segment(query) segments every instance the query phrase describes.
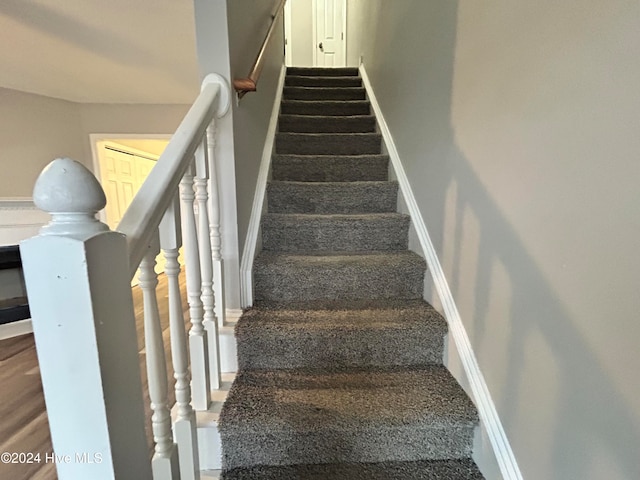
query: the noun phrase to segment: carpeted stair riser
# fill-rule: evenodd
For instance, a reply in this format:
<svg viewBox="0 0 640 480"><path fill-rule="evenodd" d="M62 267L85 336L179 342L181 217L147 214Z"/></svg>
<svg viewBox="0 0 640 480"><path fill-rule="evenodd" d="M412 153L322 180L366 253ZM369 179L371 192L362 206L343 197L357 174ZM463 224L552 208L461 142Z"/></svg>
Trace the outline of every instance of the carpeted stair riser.
<svg viewBox="0 0 640 480"><path fill-rule="evenodd" d="M332 77L339 76L358 76L359 74L358 68L351 67L341 68L323 68L291 67L287 67L287 76L309 76L313 77L320 76L328 76Z"/></svg>
<svg viewBox="0 0 640 480"><path fill-rule="evenodd" d="M284 100L366 100L366 95L364 88L360 87L310 87L284 87L283 96Z"/></svg>
<svg viewBox="0 0 640 480"><path fill-rule="evenodd" d="M277 182L269 182L267 189L268 211L272 213L305 213L328 214L358 214L396 212L398 186L397 182Z"/></svg>
<svg viewBox="0 0 640 480"><path fill-rule="evenodd" d="M447 332L447 325L442 316L426 303L414 306L408 302L406 306L356 310L274 310L254 308L245 313L237 324L236 331L239 368L243 370L288 369L313 369L326 371L397 366L420 366L442 363L444 336Z"/></svg>
<svg viewBox="0 0 640 480"><path fill-rule="evenodd" d="M381 135L376 133L321 134L301 133L278 133L276 136L276 153L281 154L314 155L348 155L381 154Z"/></svg>
<svg viewBox="0 0 640 480"><path fill-rule="evenodd" d="M220 432L223 444L223 466L228 469L261 465L286 465L320 463L403 461L456 459L470 457L474 430L478 420L475 408L462 389L443 366L427 366L419 368L379 369L331 373L296 370L243 371L237 377L220 414Z"/></svg>
<svg viewBox="0 0 640 480"><path fill-rule="evenodd" d="M426 266L424 260L413 252L379 252L326 255L279 254L263 252L257 257L254 263L255 301L294 301L331 299L335 300L380 299L417 299L423 296L423 283Z"/></svg>
<svg viewBox="0 0 640 480"><path fill-rule="evenodd" d="M369 480L484 480L482 475L475 464L471 459L401 462L323 464L311 464L288 466L259 466L251 468L241 468L228 471L223 474L222 480Z"/></svg>
<svg viewBox="0 0 640 480"><path fill-rule="evenodd" d="M317 115L322 116L333 115L337 116L370 115L371 113L370 101L317 101L295 100L284 100L281 105L280 114L310 115Z"/></svg>
<svg viewBox="0 0 640 480"><path fill-rule="evenodd" d="M348 215L280 214L269 213L262 216L262 245L264 251L283 252L295 252L318 251L330 252L363 251L390 251L407 250L410 216L396 213Z"/></svg>
<svg viewBox="0 0 640 480"><path fill-rule="evenodd" d="M389 157L385 155L339 156L275 155L272 161L272 177L274 181L315 182L350 182L373 181L388 181L388 171Z"/></svg>
<svg viewBox="0 0 640 480"><path fill-rule="evenodd" d="M301 133L362 133L375 132L376 126L375 116L318 116L296 115L280 115L278 127L280 132Z"/></svg>
<svg viewBox="0 0 640 480"><path fill-rule="evenodd" d="M297 76L287 75L285 78L285 86L323 87L362 87L362 81L360 77L350 76L338 76L334 77L320 76Z"/></svg>

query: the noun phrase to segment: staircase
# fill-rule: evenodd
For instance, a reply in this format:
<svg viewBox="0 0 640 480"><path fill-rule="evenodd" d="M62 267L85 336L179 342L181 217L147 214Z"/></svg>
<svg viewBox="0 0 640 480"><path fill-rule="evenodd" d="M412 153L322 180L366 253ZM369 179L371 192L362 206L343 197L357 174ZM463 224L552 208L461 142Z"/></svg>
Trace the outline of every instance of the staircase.
<svg viewBox="0 0 640 480"><path fill-rule="evenodd" d="M322 69L290 68L287 73L272 168L273 179L268 186L268 211L262 218L262 251L254 262L254 307L245 312L236 327L239 371L220 415L219 431L223 441L223 480L285 480L339 479L350 480L483 479L470 457L478 416L473 404L442 363L446 321L422 299L426 262L407 248L410 217L396 212L398 184L388 180L388 156L381 154L381 138L356 69Z"/></svg>

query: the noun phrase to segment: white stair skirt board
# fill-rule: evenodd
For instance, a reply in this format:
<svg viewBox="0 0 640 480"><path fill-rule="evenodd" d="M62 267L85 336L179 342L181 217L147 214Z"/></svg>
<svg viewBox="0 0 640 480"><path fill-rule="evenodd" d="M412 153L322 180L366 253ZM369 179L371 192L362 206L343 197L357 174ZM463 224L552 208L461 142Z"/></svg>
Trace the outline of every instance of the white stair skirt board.
<svg viewBox="0 0 640 480"><path fill-rule="evenodd" d="M217 427L219 414L237 372L237 350L234 332L235 325L242 314L242 310L231 310L227 309L226 324L219 329L221 353L222 384L220 389L211 391L212 403L207 411L196 412L200 466L202 473L201 479L218 480L220 474L219 470L222 466L222 459L221 442Z"/></svg>
<svg viewBox="0 0 640 480"><path fill-rule="evenodd" d="M219 480L221 476L221 471L219 470L208 470L206 471L201 471L201 480Z"/></svg>
<svg viewBox="0 0 640 480"><path fill-rule="evenodd" d="M236 309L226 309L226 319L224 327L219 327L219 336L221 360L221 373L234 373L238 371L237 360L237 346L234 332L235 326L242 313L242 310Z"/></svg>
<svg viewBox="0 0 640 480"><path fill-rule="evenodd" d="M468 337L436 252L429 236L426 226L419 209L390 131L375 95L364 65L360 65L360 74L386 147L405 202L420 243L423 255L426 260L449 326L449 334L461 363L471 390L471 395L478 410L481 422L481 432L476 437L476 451L485 451L492 450L503 480L522 480L522 475L499 417ZM489 438L490 446L481 444L485 438ZM453 371L454 375L461 373ZM494 470L493 466L488 467Z"/></svg>
<svg viewBox="0 0 640 480"><path fill-rule="evenodd" d="M212 391L212 402L208 411L196 412L196 417L200 466L201 471L214 471L222 469L222 452L220 435L218 431L218 422L220 411L235 377L235 373L222 373L222 384L220 389Z"/></svg>
<svg viewBox="0 0 640 480"><path fill-rule="evenodd" d="M281 71L274 100L273 107L262 156L249 223L244 245L240 268L241 282L241 303L243 308L253 305L253 296L252 273L253 263L256 255L258 238L268 177L270 169L281 101L287 66L283 65Z"/></svg>

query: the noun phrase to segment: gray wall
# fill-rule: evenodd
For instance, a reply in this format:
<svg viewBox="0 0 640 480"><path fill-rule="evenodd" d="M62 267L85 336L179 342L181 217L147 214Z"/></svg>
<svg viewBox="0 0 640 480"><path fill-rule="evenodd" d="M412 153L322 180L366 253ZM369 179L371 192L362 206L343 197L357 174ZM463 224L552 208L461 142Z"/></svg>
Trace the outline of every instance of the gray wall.
<svg viewBox="0 0 640 480"><path fill-rule="evenodd" d="M84 148L81 127L80 111L77 104L70 102L8 89L0 88L0 172L0 197L30 197L37 177L44 166L56 157L68 156L91 165L90 157L84 159Z"/></svg>
<svg viewBox="0 0 640 480"><path fill-rule="evenodd" d="M56 157L67 156L84 163L89 169L93 169L91 148L89 134L95 133L150 134L173 134L188 109L189 105L100 104L81 104L13 90L0 88L0 167L3 173L0 177L0 197L30 197L36 179L42 169Z"/></svg>
<svg viewBox="0 0 640 480"><path fill-rule="evenodd" d="M362 31L359 48L417 198L481 368L525 479L623 480L640 477L640 382L639 325L640 246L640 88L640 3L622 0L576 0L539 2L400 0L350 0L350 15L359 15Z"/></svg>
<svg viewBox="0 0 640 480"><path fill-rule="evenodd" d="M233 111L238 219L238 236L243 246L248 227L261 159L279 77L284 61L284 22L281 16L268 49L266 61L257 88L257 92L249 93L240 100ZM279 1L229 0L228 11L231 71L233 78L247 77L264 39L274 11Z"/></svg>

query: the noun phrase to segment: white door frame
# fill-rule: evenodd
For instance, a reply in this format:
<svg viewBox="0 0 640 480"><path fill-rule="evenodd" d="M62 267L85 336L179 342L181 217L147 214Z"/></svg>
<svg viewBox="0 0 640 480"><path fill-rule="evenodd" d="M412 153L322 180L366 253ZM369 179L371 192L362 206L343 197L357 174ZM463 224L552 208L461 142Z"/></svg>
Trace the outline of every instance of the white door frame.
<svg viewBox="0 0 640 480"><path fill-rule="evenodd" d="M317 29L316 25L317 19L317 0L313 0L312 9L312 23L313 33L312 31L313 44L312 48L313 54L313 61L314 67L318 67L317 40ZM341 0L343 8L342 7L343 17L343 25L344 41L342 41L342 47L343 53L344 65L346 68L347 62L347 51L346 47L347 41L347 0Z"/></svg>

